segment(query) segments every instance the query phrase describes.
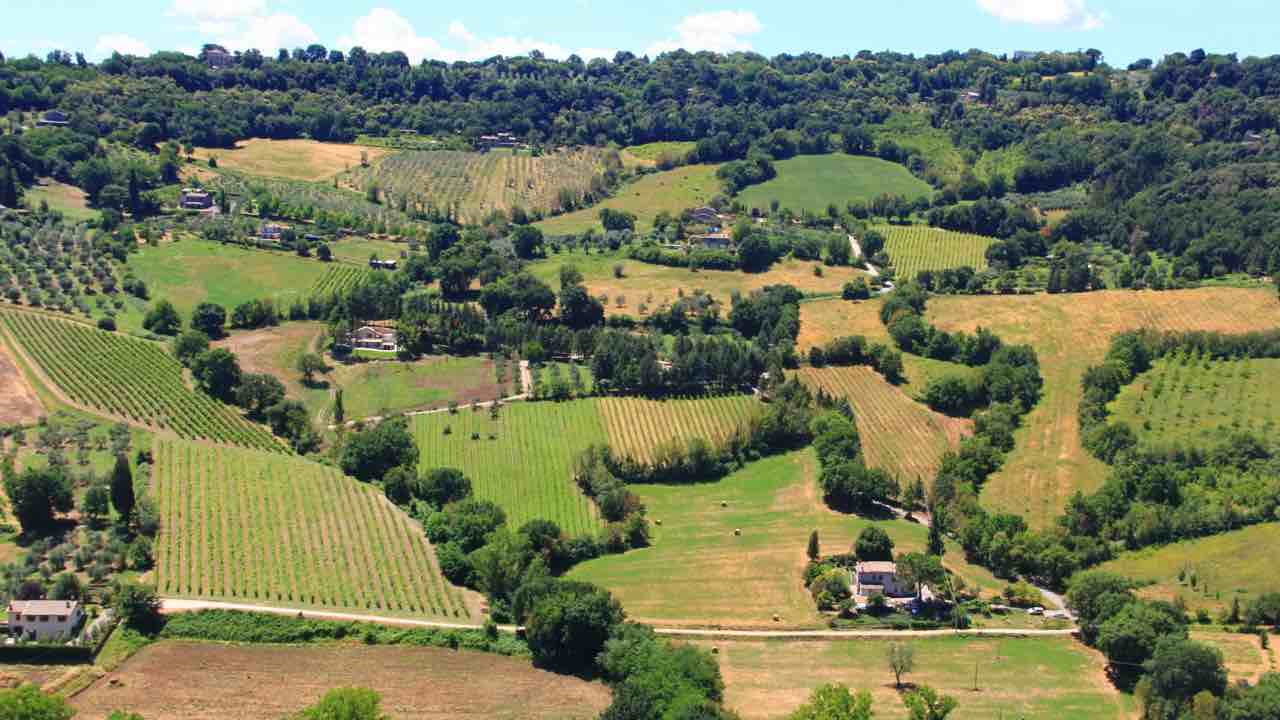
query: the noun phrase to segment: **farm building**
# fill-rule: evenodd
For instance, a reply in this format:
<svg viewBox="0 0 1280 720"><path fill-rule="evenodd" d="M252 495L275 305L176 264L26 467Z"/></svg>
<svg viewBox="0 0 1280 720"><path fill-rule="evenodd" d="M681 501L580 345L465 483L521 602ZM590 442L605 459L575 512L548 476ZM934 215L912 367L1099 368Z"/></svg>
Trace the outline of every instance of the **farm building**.
<svg viewBox="0 0 1280 720"><path fill-rule="evenodd" d="M212 194L202 189L190 188L182 188L180 196L180 208L190 210L207 210L213 208L213 198Z"/></svg>
<svg viewBox="0 0 1280 720"><path fill-rule="evenodd" d="M376 270L384 269L389 270L396 270L398 264L396 260L383 260L376 258L371 258L369 261L369 267Z"/></svg>
<svg viewBox="0 0 1280 720"><path fill-rule="evenodd" d="M68 115L58 110L51 110L44 113L36 123L38 127L67 127L70 123Z"/></svg>
<svg viewBox="0 0 1280 720"><path fill-rule="evenodd" d="M215 69L219 69L229 67L234 63L234 56L223 47L218 45L211 45L206 48L205 53L205 61L210 68Z"/></svg>
<svg viewBox="0 0 1280 720"><path fill-rule="evenodd" d="M514 148L519 146L519 141L513 133L507 132L501 132L495 134L483 135L478 138L475 144L477 149L481 151L485 151L496 148Z"/></svg>
<svg viewBox="0 0 1280 720"><path fill-rule="evenodd" d="M718 229L715 231L704 234L691 236L690 241L695 244L700 244L703 248L723 250L729 249L733 244L732 236L729 232Z"/></svg>
<svg viewBox="0 0 1280 720"><path fill-rule="evenodd" d="M285 226L274 223L265 223L260 227L259 236L263 239L280 241Z"/></svg>
<svg viewBox="0 0 1280 720"><path fill-rule="evenodd" d="M79 602L73 601L32 600L24 601L14 600L8 604L8 629L11 636L21 640L38 641L48 641L60 638L70 639L79 627L84 618L84 612Z"/></svg>
<svg viewBox="0 0 1280 720"><path fill-rule="evenodd" d="M896 563L891 561L857 562L853 575L852 592L860 603L875 595L882 595L893 605L904 605L918 599L928 602L933 599L933 594L928 587L922 587L918 597L915 589L898 577Z"/></svg>
<svg viewBox="0 0 1280 720"><path fill-rule="evenodd" d="M713 225L719 225L721 220L720 214L713 208L704 206L693 209L689 213L689 221L696 224Z"/></svg>
<svg viewBox="0 0 1280 720"><path fill-rule="evenodd" d="M394 329L371 325L365 325L354 330L347 338L346 344L353 349L361 349L393 352L398 351L398 338Z"/></svg>

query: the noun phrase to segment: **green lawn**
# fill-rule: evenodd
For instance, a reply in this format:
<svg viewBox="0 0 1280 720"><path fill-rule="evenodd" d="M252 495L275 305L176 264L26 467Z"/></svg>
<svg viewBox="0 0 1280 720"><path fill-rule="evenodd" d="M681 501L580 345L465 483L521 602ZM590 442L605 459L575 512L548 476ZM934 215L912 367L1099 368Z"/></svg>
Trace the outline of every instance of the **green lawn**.
<svg viewBox="0 0 1280 720"><path fill-rule="evenodd" d="M694 142L671 141L667 142L657 142L627 147L622 150L621 155L625 162L631 165L644 165L651 166L664 156L670 157L680 162L697 146Z"/></svg>
<svg viewBox="0 0 1280 720"><path fill-rule="evenodd" d="M1120 720L1130 717L1135 704L1131 696L1122 695L1106 680L1101 656L1069 638L947 638L905 639L914 650L914 670L903 677L904 682L928 685L958 700L959 706L950 717L954 720L992 720L996 718L1035 720ZM699 643L705 647L715 646L726 683L725 704L748 720L782 717L804 703L815 686L832 681L872 693L875 718L895 719L908 717L885 659L887 642L878 640L834 642L738 641L717 640Z"/></svg>
<svg viewBox="0 0 1280 720"><path fill-rule="evenodd" d="M398 243L385 240L375 240L362 237L349 237L330 243L330 247L335 260L357 263L366 266L371 256L376 254L382 260L390 259L399 260L402 252L408 251L408 243Z"/></svg>
<svg viewBox="0 0 1280 720"><path fill-rule="evenodd" d="M33 208L39 208L42 201L51 209L63 213L67 220L74 222L87 221L98 217L99 213L88 206L86 194L77 187L61 183L51 179L44 179L38 184L25 190L24 197L27 204Z"/></svg>
<svg viewBox="0 0 1280 720"><path fill-rule="evenodd" d="M769 211L772 201L777 200L782 208L788 208L796 212L805 211L823 214L831 203L843 210L849 201L869 201L882 194L898 194L910 199L929 194L930 189L927 184L911 175L905 167L876 158L852 156L843 154L828 154L797 157L776 162L777 177L767 182L744 189L737 198L748 207Z"/></svg>
<svg viewBox="0 0 1280 720"><path fill-rule="evenodd" d="M1280 575L1265 557L1268 550L1280 547L1280 523L1268 523L1218 535L1127 553L1104 565L1103 569L1118 573L1148 584L1140 592L1146 596L1168 600L1181 596L1190 609L1206 608L1215 610L1229 607L1233 597L1240 597L1242 603L1261 593L1280 591ZM1196 577L1196 587L1191 586L1191 575ZM1186 573L1183 580L1177 579L1180 572Z"/></svg>
<svg viewBox="0 0 1280 720"><path fill-rule="evenodd" d="M1265 379L1280 377L1280 359L1256 359L1232 361L1213 361L1194 356L1181 355L1157 361L1153 368L1125 387L1110 407L1115 419L1125 422L1146 441L1179 445L1189 443L1205 447L1215 445L1236 433L1247 432L1264 437L1272 437L1280 420L1280 386Z"/></svg>
<svg viewBox="0 0 1280 720"><path fill-rule="evenodd" d="M637 231L646 232L650 229L657 214L663 211L676 215L684 210L706 204L715 195L721 193L721 183L715 176L718 165L689 165L665 172L646 175L634 182L618 188L614 196L592 207L548 219L538 224L546 235L578 234L592 228L600 232L599 212L603 207L634 213L637 217Z"/></svg>
<svg viewBox="0 0 1280 720"><path fill-rule="evenodd" d="M329 380L344 390L344 407L347 419L358 419L395 412L433 407L443 408L452 399L461 404L491 400L499 394L492 361L479 357L434 357L412 362L368 362L339 367L332 374Z"/></svg>
<svg viewBox="0 0 1280 720"><path fill-rule="evenodd" d="M290 254L269 252L190 239L141 249L129 257L128 268L147 285L151 300L166 299L173 303L185 320L199 302L212 302L226 307L229 315L232 308L246 301L269 298L285 309L295 299L304 298L319 278L325 274L327 266L313 259L304 259ZM135 299L129 301L119 320L123 329L139 330L147 304Z"/></svg>
<svg viewBox="0 0 1280 720"><path fill-rule="evenodd" d="M632 617L643 621L692 625L817 627L822 621L802 583L806 543L811 530L818 529L824 555L849 551L860 530L877 523L893 537L899 552L923 549L928 537L925 527L904 521L873 522L860 517L834 513L823 505L817 484L815 456L808 450L763 459L717 482L686 486L632 486L646 504L654 532L652 547L590 561L571 570L572 577L604 586L616 595ZM999 583L985 571L965 564L957 547L946 554L947 565L981 587L995 588Z"/></svg>

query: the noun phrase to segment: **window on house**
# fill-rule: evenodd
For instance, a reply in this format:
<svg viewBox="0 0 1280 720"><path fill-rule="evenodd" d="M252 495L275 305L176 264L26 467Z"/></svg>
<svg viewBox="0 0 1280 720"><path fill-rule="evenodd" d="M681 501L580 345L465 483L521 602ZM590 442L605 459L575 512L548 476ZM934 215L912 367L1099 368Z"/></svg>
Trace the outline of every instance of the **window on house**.
<svg viewBox="0 0 1280 720"><path fill-rule="evenodd" d="M58 622L64 622L67 620L67 616L63 615L58 615L57 618Z"/></svg>

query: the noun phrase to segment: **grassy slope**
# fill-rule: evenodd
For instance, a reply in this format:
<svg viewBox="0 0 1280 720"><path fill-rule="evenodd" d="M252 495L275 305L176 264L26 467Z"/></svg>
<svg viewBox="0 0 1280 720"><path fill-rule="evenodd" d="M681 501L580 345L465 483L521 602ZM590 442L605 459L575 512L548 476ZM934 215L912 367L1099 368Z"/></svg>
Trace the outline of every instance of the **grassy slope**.
<svg viewBox="0 0 1280 720"><path fill-rule="evenodd" d="M572 577L597 583L613 591L634 618L667 624L722 625L728 627L778 626L771 618L777 612L784 626L817 626L821 621L801 581L805 560L804 550L810 531L818 528L824 553L844 552L851 546L859 531L873 521L831 512L822 504L816 478L816 460L809 450L763 459L718 482L686 486L632 486L646 504L651 522L656 522L652 547L591 561L572 570ZM899 551L923 548L927 533L924 527L903 521L877 522L893 536ZM984 570L963 564L959 550L947 554L947 565L982 587L995 587L996 581Z"/></svg>
<svg viewBox="0 0 1280 720"><path fill-rule="evenodd" d="M391 152L382 148L335 143L326 143L303 139L277 140L256 138L236 143L236 149L210 148L195 148L195 157L202 162L212 156L217 158L219 168L241 171L248 174L307 181L318 181L334 176L350 167L359 166L363 153L372 161Z"/></svg>
<svg viewBox="0 0 1280 720"><path fill-rule="evenodd" d="M1214 445L1239 432L1249 432L1265 437L1274 436L1276 423L1280 420L1280 386L1264 379L1280 377L1280 360L1268 359L1216 362L1187 358L1162 360L1124 389L1110 408L1115 419L1126 422L1145 440L1156 443Z"/></svg>
<svg viewBox="0 0 1280 720"><path fill-rule="evenodd" d="M99 213L88 206L86 194L77 187L61 183L51 179L44 179L37 185L25 190L24 197L27 204L34 208L39 208L41 201L46 202L50 209L62 212L70 222L88 221L97 217Z"/></svg>
<svg viewBox="0 0 1280 720"><path fill-rule="evenodd" d="M796 211L825 212L829 204L834 204L842 210L849 201L868 201L884 193L897 194L912 199L930 193L930 188L927 184L911 175L905 167L876 158L837 154L800 156L776 162L777 177L767 182L744 189L737 197L745 206L768 210L772 200L778 200L781 206Z"/></svg>
<svg viewBox="0 0 1280 720"><path fill-rule="evenodd" d="M950 716L953 720L986 720L999 717L1032 720L1094 720L1101 717L1119 720L1130 717L1132 698L1119 694L1106 679L1101 656L1069 638L991 639L954 637L909 640L914 650L914 671L903 678L906 683L926 684L959 700L959 708ZM717 640L704 645L717 647L726 686L726 704L748 720L780 717L804 703L815 686L834 681L872 694L876 718L896 719L908 717L885 661L887 641L824 642L754 642ZM974 691L975 666L978 671L978 691Z"/></svg>
<svg viewBox="0 0 1280 720"><path fill-rule="evenodd" d="M696 143L692 142L671 141L669 142L658 142L626 147L621 152L621 156L625 165L652 167L665 155L682 162L687 154L695 148Z"/></svg>
<svg viewBox="0 0 1280 720"><path fill-rule="evenodd" d="M1220 609L1230 606L1233 597L1240 597L1242 604L1250 598L1262 593L1280 591L1280 576L1258 550L1280 548L1280 523L1269 523L1215 536L1182 542L1125 554L1101 567L1152 584L1141 591L1143 595L1169 600L1180 594L1190 608ZM1189 577L1193 573L1197 576L1197 588L1191 588ZM1188 577L1180 582L1178 572L1186 570Z"/></svg>
<svg viewBox="0 0 1280 720"><path fill-rule="evenodd" d="M128 268L145 283L152 299L166 299L173 303L185 320L197 304L207 301L222 305L230 312L234 306L250 300L266 298L274 299L278 307L305 296L318 279L324 275L327 266L313 259L303 259L290 254L269 252L207 242L202 240L187 240L143 249L129 257ZM122 328L139 331L147 305L140 301L131 300L119 319Z"/></svg>
<svg viewBox="0 0 1280 720"><path fill-rule="evenodd" d="M1037 350L1046 382L1044 395L1016 436L1017 446L1002 469L986 484L982 495L987 506L1024 515L1035 526L1044 527L1054 519L1073 492L1095 490L1105 478L1107 469L1081 448L1077 418L1080 379L1085 369L1103 358L1111 337L1124 330L1145 327L1175 330L1200 329L1233 332L1270 328L1280 323L1280 309L1270 291L1227 288L1206 288L1182 291L1156 292L1109 291L1069 295L1001 296L951 296L931 298L927 317L943 329L972 331L981 324L1011 343L1031 343ZM802 348L840 334L860 334L883 338L885 334L878 317L879 302L851 304L835 301L802 304ZM908 374L916 363L908 362Z"/></svg>
<svg viewBox="0 0 1280 720"><path fill-rule="evenodd" d="M931 126L927 113L896 113L888 118L884 124L869 127L877 144L889 139L908 150L914 150L924 158L931 169L949 182L958 181L966 166L963 154L952 142L949 132Z"/></svg>
<svg viewBox="0 0 1280 720"><path fill-rule="evenodd" d="M601 230L598 214L602 208L631 212L637 216L637 231L647 232L659 212L665 211L675 215L686 209L706 204L712 197L721 191L720 183L715 176L718 165L690 165L666 172L646 175L634 182L618 188L614 196L592 207L548 219L538 224L545 234L552 235L578 234L590 229Z"/></svg>
<svg viewBox="0 0 1280 720"><path fill-rule="evenodd" d="M335 369L331 377L335 385L344 389L344 406L348 419L355 419L426 407L444 407L451 398L463 403L479 400L491 400L499 394L492 361L477 357L426 358L417 362L388 362L360 363Z"/></svg>
<svg viewBox="0 0 1280 720"><path fill-rule="evenodd" d="M533 274L556 288L560 266L574 264L584 276L584 283L593 296L608 295L607 310L637 316L640 303L646 303L651 312L663 304L676 302L681 292L688 296L695 289L704 289L725 306L727 312L732 292L746 293L772 284L791 284L807 294L838 294L844 284L857 277L867 277L864 271L847 267L826 267L818 262L787 260L776 263L769 271L762 273L746 273L735 271L702 270L696 273L686 269L649 264L627 259L620 253L585 255L578 251L547 255L546 259L534 262L529 269ZM616 279L612 269L619 263L623 264L624 276ZM619 308L616 302L618 296L624 297L626 304ZM814 276L814 267L821 267L822 277Z"/></svg>

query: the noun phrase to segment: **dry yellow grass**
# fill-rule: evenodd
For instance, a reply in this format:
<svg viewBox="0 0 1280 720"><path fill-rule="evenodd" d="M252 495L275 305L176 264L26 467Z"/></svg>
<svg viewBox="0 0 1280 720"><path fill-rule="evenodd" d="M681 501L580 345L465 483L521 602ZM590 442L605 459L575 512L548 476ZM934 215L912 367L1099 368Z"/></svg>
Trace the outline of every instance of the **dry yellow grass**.
<svg viewBox="0 0 1280 720"><path fill-rule="evenodd" d="M1223 653L1225 664L1232 682L1239 680L1255 683L1263 673L1277 671L1277 659L1272 648L1263 649L1259 638L1256 634L1231 633L1193 628L1191 634L1193 640L1214 646Z"/></svg>
<svg viewBox="0 0 1280 720"><path fill-rule="evenodd" d="M800 370L800 379L811 388L820 388L830 395L847 398L853 406L867 464L891 472L902 485L919 478L928 486L936 472L941 457L947 450L956 448L963 437L972 433L972 421L952 418L932 411L889 383L868 366L814 369L804 368Z"/></svg>
<svg viewBox="0 0 1280 720"><path fill-rule="evenodd" d="M217 157L218 168L240 171L248 174L307 181L320 181L359 165L364 154L371 162L392 152L384 148L335 143L326 143L303 139L277 140L257 138L237 142L235 149L211 148L195 148L194 156L203 163L210 157Z"/></svg>
<svg viewBox="0 0 1280 720"><path fill-rule="evenodd" d="M949 331L988 327L1009 343L1030 343L1038 352L1045 381L1044 398L1028 416L1017 436L1017 446L1002 469L984 486L983 499L986 506L1024 515L1034 526L1043 527L1053 521L1073 492L1095 490L1105 478L1106 467L1083 451L1077 417L1080 379L1085 369L1103 358L1111 338L1121 331L1146 327L1167 330L1203 330L1236 333L1280 326L1280 307L1273 293L1264 289L1205 288L1166 292L1108 291L1082 294L1018 296L938 296L929 301L928 320ZM887 337L878 317L879 302L852 304L829 301L802 305L801 346L823 343L838 335L865 334L873 338Z"/></svg>

